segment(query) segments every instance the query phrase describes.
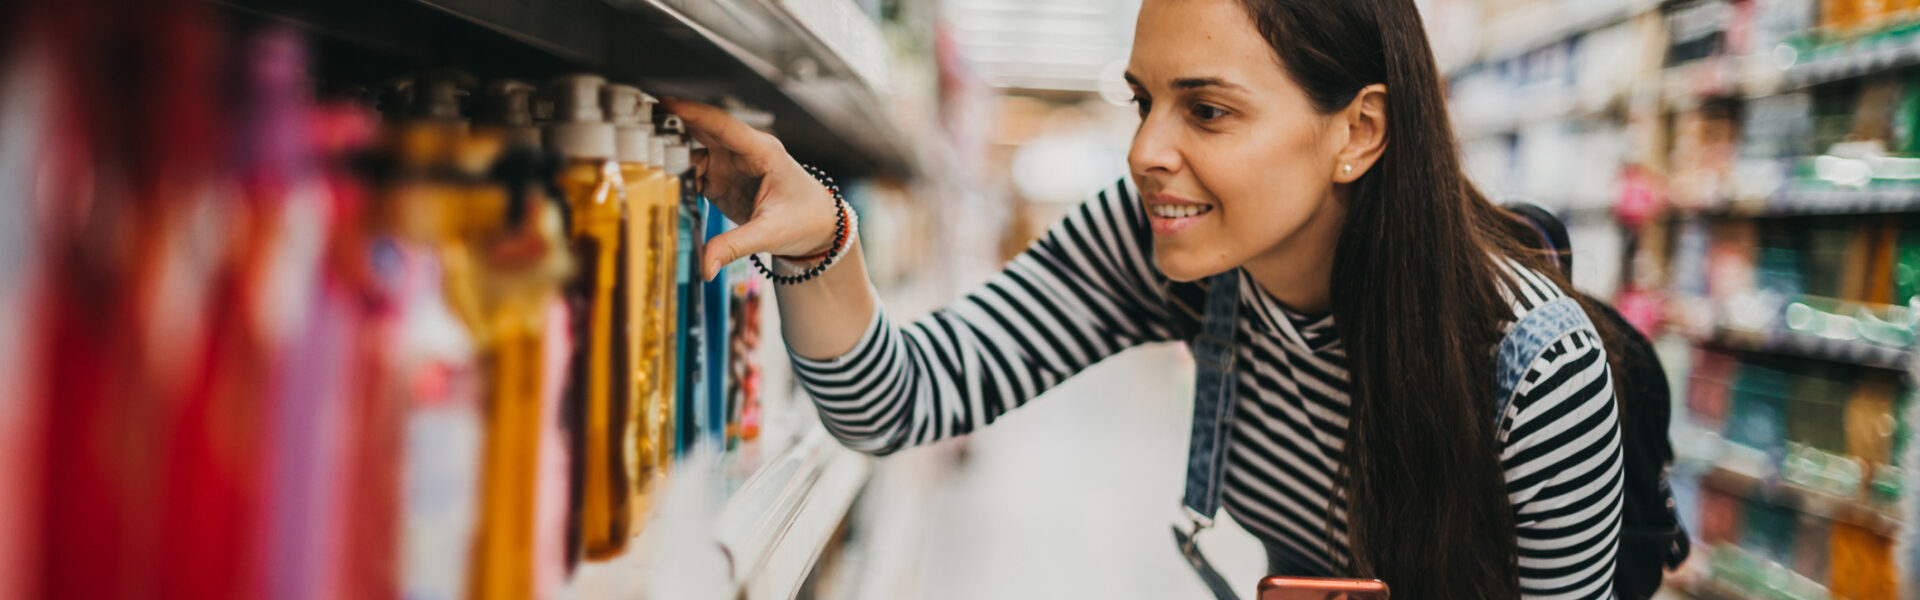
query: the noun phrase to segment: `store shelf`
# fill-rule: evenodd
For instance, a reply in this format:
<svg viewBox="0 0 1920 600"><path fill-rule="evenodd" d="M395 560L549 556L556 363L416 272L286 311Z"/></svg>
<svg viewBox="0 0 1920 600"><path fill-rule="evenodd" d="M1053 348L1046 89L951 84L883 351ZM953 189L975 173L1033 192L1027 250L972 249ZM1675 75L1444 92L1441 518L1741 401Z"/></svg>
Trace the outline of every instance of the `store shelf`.
<svg viewBox="0 0 1920 600"><path fill-rule="evenodd" d="M743 600L790 599L805 581L868 480L871 459L839 446L815 423L808 434L772 456L740 487L721 501L723 462L708 456L694 456L679 462L653 517L626 552L610 560L581 563L569 579L564 597L585 598L625 597L705 597Z"/></svg>
<svg viewBox="0 0 1920 600"><path fill-rule="evenodd" d="M1536 3L1525 8L1513 10L1489 23L1477 38L1482 42L1473 58L1443 70L1448 78L1478 65L1504 60L1578 36L1626 22L1638 16L1657 10L1660 4L1659 0L1619 0L1611 2L1589 0L1580 2Z"/></svg>
<svg viewBox="0 0 1920 600"><path fill-rule="evenodd" d="M804 581L867 480L871 459L843 447L816 426L807 436L766 463L729 498L715 526L715 535L726 557L732 580L745 598L791 598Z"/></svg>
<svg viewBox="0 0 1920 600"><path fill-rule="evenodd" d="M1699 341L1706 344L1733 350L1787 355L1887 369L1907 370L1914 360L1913 348L1882 345L1860 340L1838 340L1782 328L1765 332L1756 332L1722 329L1711 338Z"/></svg>
<svg viewBox="0 0 1920 600"><path fill-rule="evenodd" d="M1786 69L1782 83L1786 89L1796 89L1891 71L1920 65L1920 36L1906 35L1898 38L1869 36L1840 45L1815 49Z"/></svg>
<svg viewBox="0 0 1920 600"><path fill-rule="evenodd" d="M1902 529L1902 520L1898 507L1882 505L1854 498L1845 497L1814 490L1789 483L1770 481L1731 469L1715 465L1700 474L1700 481L1705 485L1721 491L1753 500L1788 508L1802 513L1862 527L1890 537L1897 535Z"/></svg>
<svg viewBox="0 0 1920 600"><path fill-rule="evenodd" d="M220 0L220 4L241 17L289 24L309 32L320 44L323 77L370 84L406 72L445 67L468 69L479 75L537 79L581 69L639 83L651 93L705 100L732 98L773 115L775 132L798 158L850 176L873 174L910 177L917 172L918 154L883 103L886 63L878 31L846 0L467 0Z"/></svg>
<svg viewBox="0 0 1920 600"><path fill-rule="evenodd" d="M1889 184L1857 188L1823 187L1804 187L1785 190L1769 198L1747 201L1726 200L1711 206L1676 209L1669 213L1670 218L1747 219L1810 216L1920 214L1920 185Z"/></svg>
<svg viewBox="0 0 1920 600"><path fill-rule="evenodd" d="M1750 600L1751 595L1736 588L1730 584L1708 577L1702 577L1691 582L1684 590L1686 594L1699 600Z"/></svg>
<svg viewBox="0 0 1920 600"><path fill-rule="evenodd" d="M1862 188L1812 188L1790 189L1774 197L1766 206L1766 213L1776 215L1874 214L1920 212L1920 185L1887 185Z"/></svg>
<svg viewBox="0 0 1920 600"><path fill-rule="evenodd" d="M1684 583L1679 589L1688 596L1700 600L1752 600L1761 598L1787 600L1801 598L1827 598L1826 587L1793 572L1787 567L1767 560L1766 567L1773 576L1803 582L1798 590L1792 591L1726 580L1714 575L1701 576Z"/></svg>
<svg viewBox="0 0 1920 600"><path fill-rule="evenodd" d="M1765 56L1713 56L1663 68L1661 90L1664 112L1675 112L1694 109L1711 99L1753 98L1775 94L1781 91L1784 72L1768 64L1773 59Z"/></svg>
<svg viewBox="0 0 1920 600"><path fill-rule="evenodd" d="M1458 138L1468 140L1517 134L1527 127L1547 123L1560 123L1584 121L1596 121L1618 114L1611 100L1608 104L1600 106L1584 106L1570 102L1544 109L1537 108L1533 105L1523 105L1515 111L1502 113L1496 117L1487 118L1474 122L1463 122L1459 124Z"/></svg>

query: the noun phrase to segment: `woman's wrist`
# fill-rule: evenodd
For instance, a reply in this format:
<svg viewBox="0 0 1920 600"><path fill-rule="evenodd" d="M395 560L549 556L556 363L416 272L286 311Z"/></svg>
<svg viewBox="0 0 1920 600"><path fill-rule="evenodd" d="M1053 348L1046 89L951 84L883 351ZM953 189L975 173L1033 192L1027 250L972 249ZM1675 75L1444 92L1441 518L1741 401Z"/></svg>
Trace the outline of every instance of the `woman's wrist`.
<svg viewBox="0 0 1920 600"><path fill-rule="evenodd" d="M844 205L837 188L830 183L830 178L820 182L820 190L830 208L825 211L835 215L834 225L828 228L820 235L818 244L805 253L773 255L773 258L795 263L811 263L823 260L833 253L836 245L836 238L840 233L841 226L840 222L842 212L851 213L851 209ZM810 175L814 173L809 166Z"/></svg>
<svg viewBox="0 0 1920 600"><path fill-rule="evenodd" d="M821 275L837 261L844 257L851 247L855 235L856 217L831 178L813 167L802 165L828 193L835 225L831 237L825 241L824 247L808 254L796 255L772 255L767 264L762 264L758 255L749 255L750 259L760 271L777 284L791 285L811 280Z"/></svg>

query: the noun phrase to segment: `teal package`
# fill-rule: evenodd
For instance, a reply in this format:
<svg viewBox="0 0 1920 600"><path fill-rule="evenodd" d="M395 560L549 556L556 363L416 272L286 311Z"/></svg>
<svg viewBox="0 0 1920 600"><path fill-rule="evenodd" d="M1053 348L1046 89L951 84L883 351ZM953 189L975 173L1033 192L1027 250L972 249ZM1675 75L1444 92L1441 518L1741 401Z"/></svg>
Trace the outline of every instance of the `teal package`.
<svg viewBox="0 0 1920 600"><path fill-rule="evenodd" d="M716 448L725 448L727 414L725 407L726 383L730 340L728 323L730 314L727 270L723 269L714 279L703 283L703 335L705 360L701 407L697 410L699 434L704 437L701 443L714 443ZM706 234L709 239L732 228L732 224L714 207L709 204L706 218Z"/></svg>
<svg viewBox="0 0 1920 600"><path fill-rule="evenodd" d="M691 426L698 399L703 397L700 387L704 352L702 344L700 291L702 286L694 284L697 276L693 275L699 267L698 257L705 238L696 240L694 236L704 232L702 199L690 187L690 181L683 179L681 211L679 223L678 268L676 293L679 297L677 316L680 334L676 341L677 363L675 408L670 437L675 440L676 457L690 450L695 428Z"/></svg>

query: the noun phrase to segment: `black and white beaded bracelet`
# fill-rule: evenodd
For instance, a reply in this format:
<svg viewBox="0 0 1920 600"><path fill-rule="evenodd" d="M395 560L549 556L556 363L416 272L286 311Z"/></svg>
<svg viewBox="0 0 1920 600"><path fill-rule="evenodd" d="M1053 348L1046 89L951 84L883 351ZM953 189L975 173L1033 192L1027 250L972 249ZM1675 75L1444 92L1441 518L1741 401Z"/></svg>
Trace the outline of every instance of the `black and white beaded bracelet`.
<svg viewBox="0 0 1920 600"><path fill-rule="evenodd" d="M806 257L771 257L775 268L771 269L756 255L749 255L750 260L761 273L777 285L792 285L808 281L824 272L845 254L854 231L854 217L839 188L832 178L811 165L801 165L830 192L835 202L836 224L833 244L824 254ZM815 262L811 267L799 268L796 263Z"/></svg>

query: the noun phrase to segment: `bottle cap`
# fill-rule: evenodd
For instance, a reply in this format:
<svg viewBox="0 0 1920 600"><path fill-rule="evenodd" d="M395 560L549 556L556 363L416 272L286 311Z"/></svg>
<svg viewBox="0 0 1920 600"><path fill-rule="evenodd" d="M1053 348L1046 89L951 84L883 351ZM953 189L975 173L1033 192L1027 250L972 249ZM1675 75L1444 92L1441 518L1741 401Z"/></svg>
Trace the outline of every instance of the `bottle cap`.
<svg viewBox="0 0 1920 600"><path fill-rule="evenodd" d="M665 115L659 122L658 133L665 141L664 153L662 157L662 163L668 173L676 175L685 175L691 168L690 149L685 140L684 135L686 131L684 123L677 115Z"/></svg>
<svg viewBox="0 0 1920 600"><path fill-rule="evenodd" d="M539 148L541 144L540 130L534 126L532 97L537 88L521 80L506 79L489 82L484 91L484 105L479 117L480 122L497 128L503 132L508 146Z"/></svg>
<svg viewBox="0 0 1920 600"><path fill-rule="evenodd" d="M637 88L629 85L614 84L602 87L602 103L609 120L615 127L615 140L617 160L624 163L647 163L654 157L651 153L653 127L651 121L653 99Z"/></svg>
<svg viewBox="0 0 1920 600"><path fill-rule="evenodd" d="M600 103L600 89L606 85L605 79L595 75L577 74L555 78L545 90L553 103L553 122L546 126L546 147L568 159L585 159L608 160L615 157L615 127L606 121Z"/></svg>
<svg viewBox="0 0 1920 600"><path fill-rule="evenodd" d="M425 119L457 120L462 118L462 101L470 95L475 83L471 75L457 71L439 71L423 76L414 82L414 92L411 98L410 116Z"/></svg>

